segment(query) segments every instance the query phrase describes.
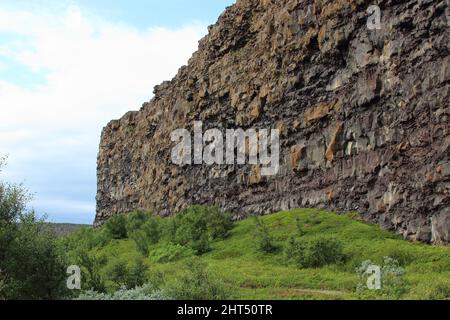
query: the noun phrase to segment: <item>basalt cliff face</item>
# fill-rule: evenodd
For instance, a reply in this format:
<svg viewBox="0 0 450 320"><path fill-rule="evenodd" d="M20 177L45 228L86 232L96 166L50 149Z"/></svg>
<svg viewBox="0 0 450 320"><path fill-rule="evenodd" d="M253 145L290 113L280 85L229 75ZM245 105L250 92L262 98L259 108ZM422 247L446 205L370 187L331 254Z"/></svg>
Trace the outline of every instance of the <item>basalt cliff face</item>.
<svg viewBox="0 0 450 320"><path fill-rule="evenodd" d="M381 29L369 29L367 8L374 2L358 0L240 0L224 12L199 45L199 49L173 79L156 87L153 99L136 112L129 112L121 119L110 122L103 130L98 159L97 226L113 215L140 208L152 210L161 215L171 215L192 204L216 205L231 211L239 218L252 214L264 214L297 207L325 208L339 212L357 211L367 220L403 234L405 238L436 243L448 243L450 239L450 182L449 83L450 77L448 0L374 1L381 9ZM192 132L194 121L203 121L204 129L255 128L280 129L280 169L278 175L264 177L259 165L186 165L181 167L171 162L171 131L184 127Z"/></svg>

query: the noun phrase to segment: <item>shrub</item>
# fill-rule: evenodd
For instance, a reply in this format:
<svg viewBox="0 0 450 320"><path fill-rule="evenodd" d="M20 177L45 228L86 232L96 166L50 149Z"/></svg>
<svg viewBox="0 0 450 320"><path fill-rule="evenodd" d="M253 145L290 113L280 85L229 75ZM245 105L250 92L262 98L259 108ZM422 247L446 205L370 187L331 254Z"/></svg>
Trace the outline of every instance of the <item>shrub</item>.
<svg viewBox="0 0 450 320"><path fill-rule="evenodd" d="M100 273L101 268L107 263L107 259L104 256L100 257L90 254L83 250L77 251L77 264L80 268L82 273L82 288L86 290L94 290L98 292L106 292L106 286L102 277Z"/></svg>
<svg viewBox="0 0 450 320"><path fill-rule="evenodd" d="M301 238L291 237L285 249L284 255L287 262L295 265L300 268L318 268L327 265L345 262L346 257L343 251L342 243L337 239L325 237L319 237L307 240Z"/></svg>
<svg viewBox="0 0 450 320"><path fill-rule="evenodd" d="M437 283L433 288L431 291L425 298L432 300L449 300L450 298L450 282L446 283Z"/></svg>
<svg viewBox="0 0 450 320"><path fill-rule="evenodd" d="M97 301L102 300L113 300L112 297L112 296L102 292L98 292L94 290L90 289L92 290L87 290L82 292L75 300L79 300L88 301L93 300Z"/></svg>
<svg viewBox="0 0 450 320"><path fill-rule="evenodd" d="M6 282L3 275L0 272L0 296L1 298L1 293L4 292L4 291L6 287Z"/></svg>
<svg viewBox="0 0 450 320"><path fill-rule="evenodd" d="M233 222L231 213L221 211L218 207L194 207L193 210L197 210L201 214L203 215L206 221L209 236L212 240L219 239L224 239L228 237L230 231L233 227Z"/></svg>
<svg viewBox="0 0 450 320"><path fill-rule="evenodd" d="M147 257L149 252L149 247L150 245L158 243L161 237L161 233L160 229L159 220L148 213L142 211L138 211L131 214L127 217L127 233L129 237L135 242L137 249L141 254Z"/></svg>
<svg viewBox="0 0 450 320"><path fill-rule="evenodd" d="M226 238L233 226L232 216L230 213L221 211L218 207L197 206L193 206L189 208L182 211L177 217L180 222L185 219L189 221L194 221L199 222L205 225L207 232L206 232L208 236L211 240L222 239Z"/></svg>
<svg viewBox="0 0 450 320"><path fill-rule="evenodd" d="M131 266L128 273L127 280L126 284L127 288L132 288L139 287L143 286L146 281L146 274L148 270L148 268L143 259L137 259Z"/></svg>
<svg viewBox="0 0 450 320"><path fill-rule="evenodd" d="M0 292L0 296L4 295L8 299L58 299L64 297L69 293L65 287L66 264L65 258L59 250L56 236L47 230L43 222L36 219L33 213L23 217L16 231L12 231L14 238L8 245L7 251L3 252L6 260L0 261L0 269L5 276L4 289ZM0 229L0 234L4 231Z"/></svg>
<svg viewBox="0 0 450 320"><path fill-rule="evenodd" d="M104 228L96 229L90 227L86 227L77 231L62 238L60 242L66 252L71 251L82 249L89 251L97 247L102 247L106 245L110 239L105 229Z"/></svg>
<svg viewBox="0 0 450 320"><path fill-rule="evenodd" d="M131 239L135 242L138 253L139 252L145 257L147 257L149 253L149 247L150 243L147 236L145 232L141 230L137 230L139 231L134 231L130 236Z"/></svg>
<svg viewBox="0 0 450 320"><path fill-rule="evenodd" d="M65 285L66 268L65 257L60 252L55 233L51 233L45 225L43 220L37 219L34 213L26 210L27 204L30 197L25 189L20 185L13 185L0 181L0 300L5 299L58 299L68 295ZM0 157L0 172L4 159Z"/></svg>
<svg viewBox="0 0 450 320"><path fill-rule="evenodd" d="M174 262L184 258L192 256L196 253L193 249L188 247L182 246L178 244L167 243L163 246L157 248L150 253L150 260L156 263L165 263Z"/></svg>
<svg viewBox="0 0 450 320"><path fill-rule="evenodd" d="M100 228L102 229L95 229L91 227L84 228L84 229L87 234L87 236L85 239L85 243L86 247L90 250L97 247L102 247L106 245L108 243L109 239L108 235L105 230L106 229ZM84 238L82 235L82 239Z"/></svg>
<svg viewBox="0 0 450 320"><path fill-rule="evenodd" d="M124 261L119 261L114 264L111 268L109 272L109 280L115 283L118 288L125 288L129 289L141 286L146 282L146 273L148 269L143 260L141 259L137 259L129 268Z"/></svg>
<svg viewBox="0 0 450 320"><path fill-rule="evenodd" d="M361 281L357 287L357 291L362 297L369 298L375 296L385 296L391 298L398 298L407 292L407 283L404 277L405 271L400 265L398 261L390 257L385 257L383 265L380 269L381 273L381 290L369 290L367 283L367 279L370 274L368 270L370 266L377 265L369 260L363 262L360 267L356 268L356 271L359 276Z"/></svg>
<svg viewBox="0 0 450 320"><path fill-rule="evenodd" d="M264 220L260 219L260 218L256 216L254 217L255 225L255 239L257 246L258 251L265 253L271 253L276 251L277 249L276 244L275 246L274 240L270 233L269 229Z"/></svg>
<svg viewBox="0 0 450 320"><path fill-rule="evenodd" d="M232 215L217 208L212 208L204 206L193 206L183 211L174 218L164 219L160 219L153 217L148 213L141 211L137 211L126 217L122 215L116 215L110 218L105 225L105 231L109 238L116 239L122 239L128 237L134 241L139 252L145 256L149 255L149 246L158 243L163 238L170 242L191 248L199 255L210 251L210 240L226 238L233 226Z"/></svg>
<svg viewBox="0 0 450 320"><path fill-rule="evenodd" d="M127 238L127 236L126 219L124 215L117 214L117 215L112 216L106 223L105 227L109 236L113 239L122 239Z"/></svg>
<svg viewBox="0 0 450 320"><path fill-rule="evenodd" d="M208 251L210 247L209 244L207 224L205 219L203 215L194 210L189 210L182 213L175 217L176 227L175 236L173 240L174 243L179 244L183 246L187 246L195 250L198 255L202 254Z"/></svg>
<svg viewBox="0 0 450 320"><path fill-rule="evenodd" d="M119 261L112 265L112 266L109 272L108 278L116 284L116 286L120 288L126 285L128 273L127 266L125 262L123 261Z"/></svg>
<svg viewBox="0 0 450 320"><path fill-rule="evenodd" d="M153 300L168 300L170 299L163 291L156 289L150 284L145 285L136 287L137 288L127 290L126 288L122 288L117 291L112 295L101 293L91 290L82 292L76 300L136 300L140 301Z"/></svg>
<svg viewBox="0 0 450 320"><path fill-rule="evenodd" d="M167 219L163 219L159 220L160 230L160 238L170 242L174 240L176 235L176 231L177 227L175 218L165 218Z"/></svg>
<svg viewBox="0 0 450 320"><path fill-rule="evenodd" d="M179 278L167 285L167 292L172 297L179 300L224 300L230 298L230 293L223 282L213 274L209 272L205 263L198 258L192 258L186 261L185 268L186 272Z"/></svg>
<svg viewBox="0 0 450 320"><path fill-rule="evenodd" d="M195 240L190 242L190 247L198 254L196 255L201 255L211 250L210 241L207 234L202 234L199 239Z"/></svg>
<svg viewBox="0 0 450 320"><path fill-rule="evenodd" d="M385 252L385 256L387 256L398 262L401 266L406 266L410 264L414 261L415 261L416 257L415 255L411 253L406 250L399 249L394 247L394 248L387 249Z"/></svg>
<svg viewBox="0 0 450 320"><path fill-rule="evenodd" d="M138 210L128 215L126 220L126 225L127 233L130 234L138 230L151 218L151 214L147 212L140 210Z"/></svg>
<svg viewBox="0 0 450 320"><path fill-rule="evenodd" d="M160 226L159 226L157 218L153 217L151 217L146 223L141 226L140 230L142 230L145 234L147 238L149 244L155 244L159 242L160 240Z"/></svg>
<svg viewBox="0 0 450 320"><path fill-rule="evenodd" d="M147 272L148 278L148 279L147 283L152 285L155 289L161 289L166 282L166 275L163 271L159 270L151 270Z"/></svg>

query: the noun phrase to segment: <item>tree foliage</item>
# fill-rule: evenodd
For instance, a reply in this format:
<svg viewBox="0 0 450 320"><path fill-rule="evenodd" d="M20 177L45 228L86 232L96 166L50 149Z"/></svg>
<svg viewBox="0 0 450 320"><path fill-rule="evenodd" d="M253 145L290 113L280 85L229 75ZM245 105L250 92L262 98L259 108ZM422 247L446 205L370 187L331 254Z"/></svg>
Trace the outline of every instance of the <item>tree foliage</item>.
<svg viewBox="0 0 450 320"><path fill-rule="evenodd" d="M59 250L55 235L50 232L42 220L37 218L34 212L26 209L30 197L26 189L21 185L16 185L0 181L0 299L51 299L60 298L67 294L64 285L66 275L64 257ZM0 159L0 171L3 164L5 159Z"/></svg>
<svg viewBox="0 0 450 320"><path fill-rule="evenodd" d="M254 216L255 228L254 234L257 246L258 251L265 253L272 253L276 251L277 247L271 234L270 233L269 227L267 225L263 220L256 216Z"/></svg>

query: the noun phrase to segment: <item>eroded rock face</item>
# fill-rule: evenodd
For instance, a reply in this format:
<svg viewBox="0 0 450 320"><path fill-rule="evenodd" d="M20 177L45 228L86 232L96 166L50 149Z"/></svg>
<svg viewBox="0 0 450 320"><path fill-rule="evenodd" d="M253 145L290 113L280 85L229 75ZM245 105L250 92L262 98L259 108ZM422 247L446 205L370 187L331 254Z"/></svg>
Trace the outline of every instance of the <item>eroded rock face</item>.
<svg viewBox="0 0 450 320"><path fill-rule="evenodd" d="M263 214L296 207L316 207L339 211L358 211L368 220L403 234L407 238L426 242L449 243L449 199L450 183L449 82L450 76L448 3L444 1L378 1L382 14L382 30L369 30L366 25L369 1L319 0L241 0L225 11L206 37L200 41L199 49L173 80L156 87L154 98L139 111L126 114L122 119L110 122L103 130L98 161L97 226L113 214L129 212L138 208L150 209L162 215L170 215L192 204L216 205L233 212L238 219L251 214ZM262 177L254 166L178 166L171 163L171 131L184 127L191 131L195 120L203 121L205 128L279 128L281 132L281 166L278 176Z"/></svg>

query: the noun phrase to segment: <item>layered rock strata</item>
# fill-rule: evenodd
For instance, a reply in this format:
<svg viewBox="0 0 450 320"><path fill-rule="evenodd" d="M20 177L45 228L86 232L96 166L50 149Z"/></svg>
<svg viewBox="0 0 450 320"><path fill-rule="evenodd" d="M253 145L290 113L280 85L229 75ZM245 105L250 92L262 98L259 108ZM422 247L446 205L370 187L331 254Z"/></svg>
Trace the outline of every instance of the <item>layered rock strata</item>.
<svg viewBox="0 0 450 320"><path fill-rule="evenodd" d="M449 84L450 76L449 39L449 1L376 1L381 10L381 29L368 28L368 9L372 1L314 0L240 0L221 15L217 23L209 28L209 34L199 42L199 49L173 79L156 87L153 99L136 112L129 112L119 120L111 121L103 130L98 161L97 226L113 215L140 208L152 210L161 215L171 215L192 204L216 205L231 211L239 218L254 214L266 214L297 207L325 208L339 212L357 211L367 220L402 234L405 238L436 243L448 243L450 239L450 179ZM181 128L192 130L194 121L203 121L204 129L217 128L224 132L229 128L280 129L280 170L276 176L262 176L258 165L174 165L171 160L171 131Z"/></svg>

